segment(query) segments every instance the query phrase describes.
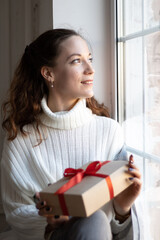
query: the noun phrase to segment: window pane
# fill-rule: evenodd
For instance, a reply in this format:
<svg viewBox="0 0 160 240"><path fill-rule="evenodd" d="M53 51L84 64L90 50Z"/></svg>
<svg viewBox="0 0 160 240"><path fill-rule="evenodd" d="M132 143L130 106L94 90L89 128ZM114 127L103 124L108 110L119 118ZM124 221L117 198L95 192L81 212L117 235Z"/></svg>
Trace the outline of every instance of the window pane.
<svg viewBox="0 0 160 240"><path fill-rule="evenodd" d="M124 103L125 107L124 114L124 120L125 120L122 124L122 125L124 129L125 140L127 145L142 151L143 149L143 93L142 70L142 40L141 38L137 38L126 42L125 47L125 57L124 64L125 68L124 73L124 77L125 81L124 86Z"/></svg>
<svg viewBox="0 0 160 240"><path fill-rule="evenodd" d="M160 0L144 0L144 27L146 28L155 27L153 26L158 26L160 23Z"/></svg>
<svg viewBox="0 0 160 240"><path fill-rule="evenodd" d="M156 162L158 161L151 160L147 160L146 158L145 162L146 168L145 166L146 170L146 178L145 182L146 180L146 185L148 189L157 188L155 187L159 188L159 192L157 196L159 199L160 202L160 163Z"/></svg>
<svg viewBox="0 0 160 240"><path fill-rule="evenodd" d="M145 172L146 177L145 178L147 190L145 193L145 200L147 201L148 205L148 212L150 224L152 239L158 240L160 235L160 229L158 224L157 223L157 219L159 219L160 213L160 163L156 162L153 160L147 160L146 158L146 164L145 162L146 168L146 174Z"/></svg>
<svg viewBox="0 0 160 240"><path fill-rule="evenodd" d="M124 2L124 35L127 35L132 33L137 32L142 30L142 0L126 0L122 1Z"/></svg>
<svg viewBox="0 0 160 240"><path fill-rule="evenodd" d="M156 32L158 33L151 34L145 37L145 57L146 61L145 62L145 77L146 81L145 88L145 122L146 130L145 139L147 140L146 145L146 152L159 156L160 156L160 32Z"/></svg>

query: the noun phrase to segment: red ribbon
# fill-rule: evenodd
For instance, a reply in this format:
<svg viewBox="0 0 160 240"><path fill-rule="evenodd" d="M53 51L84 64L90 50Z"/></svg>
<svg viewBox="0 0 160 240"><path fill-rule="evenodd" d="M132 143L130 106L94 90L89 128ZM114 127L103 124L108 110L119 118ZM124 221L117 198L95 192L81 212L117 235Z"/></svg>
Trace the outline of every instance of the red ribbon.
<svg viewBox="0 0 160 240"><path fill-rule="evenodd" d="M69 215L67 207L65 201L64 196L64 192L65 192L77 184L80 183L85 176L94 176L104 178L106 178L106 180L108 187L110 195L110 199L112 199L114 196L114 192L111 180L109 175L102 174L97 172L102 166L110 162L111 161L106 161L102 162L98 161L93 161L95 162L90 163L86 169L87 170L81 169L77 169L69 168L65 169L64 174L65 177L72 177L71 179L55 192L55 194L58 194L58 196L62 211L64 215Z"/></svg>

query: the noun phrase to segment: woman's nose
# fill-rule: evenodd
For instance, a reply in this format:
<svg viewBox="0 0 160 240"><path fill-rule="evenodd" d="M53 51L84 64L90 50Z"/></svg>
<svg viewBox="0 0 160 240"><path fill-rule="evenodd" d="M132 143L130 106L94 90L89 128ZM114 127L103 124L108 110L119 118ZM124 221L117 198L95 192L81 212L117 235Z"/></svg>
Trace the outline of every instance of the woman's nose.
<svg viewBox="0 0 160 240"><path fill-rule="evenodd" d="M94 74L95 72L95 71L91 63L86 63L84 72L86 73L84 74Z"/></svg>

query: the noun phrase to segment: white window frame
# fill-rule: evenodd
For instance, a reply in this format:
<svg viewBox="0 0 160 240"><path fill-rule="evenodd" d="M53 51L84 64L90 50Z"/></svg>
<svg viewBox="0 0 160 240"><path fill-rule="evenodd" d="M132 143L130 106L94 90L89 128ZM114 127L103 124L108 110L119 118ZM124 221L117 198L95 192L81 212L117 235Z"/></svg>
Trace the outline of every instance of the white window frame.
<svg viewBox="0 0 160 240"><path fill-rule="evenodd" d="M153 27L139 31L133 34L129 34L125 36L118 38L117 23L117 14L118 16L117 9L117 1L119 0L114 0L112 3L112 9L114 13L114 20L112 20L114 23L114 36L116 44L114 56L115 60L114 68L115 74L114 78L115 80L114 87L115 95L117 94L117 99L114 95L115 103L115 111L117 111L115 114L115 118L120 124L122 123L122 119L124 119L124 104L123 106L124 100L124 80L125 82L123 71L124 73L124 69L122 69L121 73L118 69L118 51L121 51L121 55L123 59L125 49L122 47L119 48L118 45L119 44L123 45L123 43L129 40L134 38L146 36L153 33L160 31L160 23L159 26ZM146 159L149 160L160 163L160 157L148 153L144 151L141 151L137 149L126 145L126 148L127 152L138 155L140 157L142 157L143 161L143 174L144 190L145 188L145 165ZM144 85L144 68L143 71L143 77L142 82L143 80L143 87ZM145 97L143 91L143 98ZM144 22L142 22L142 23L144 27ZM125 68L124 64L122 68ZM144 110L144 105L143 107L143 112ZM144 19L143 16L142 19ZM143 40L142 45L144 41ZM144 92L144 87L143 90Z"/></svg>

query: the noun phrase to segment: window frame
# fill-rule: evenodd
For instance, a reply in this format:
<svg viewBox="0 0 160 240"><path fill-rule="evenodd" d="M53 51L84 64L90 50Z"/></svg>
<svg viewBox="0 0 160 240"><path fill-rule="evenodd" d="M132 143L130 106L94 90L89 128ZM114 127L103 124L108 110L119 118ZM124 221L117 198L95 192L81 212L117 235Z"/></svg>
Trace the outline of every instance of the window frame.
<svg viewBox="0 0 160 240"><path fill-rule="evenodd" d="M125 57L125 46L123 46L126 41L140 37L142 37L142 48L144 51L144 37L150 34L155 33L160 31L160 22L158 26L157 26L144 29L144 19L142 15L143 20L142 25L142 30L128 35L122 37L118 37L118 1L120 0L115 0L113 1L114 9L114 22L116 30L115 31L116 47L115 52L116 50L115 59L115 83L116 81L115 88L115 94L117 94L116 105L116 109L117 113L115 114L116 118L115 119L121 124L122 124L122 120L125 119L125 107L124 103L125 99L124 100L125 92L125 81L124 76L125 66L124 61L125 63L124 55ZM141 151L126 144L126 148L127 152L134 154L142 158L143 160L143 177L144 189L146 189L145 178L146 160L148 160L160 163L160 157L157 156L149 153L145 152L145 148ZM143 60L142 64L143 78L142 76L143 86L143 114L145 109L144 103L145 105L145 97L144 90L145 92L144 65L144 60ZM119 59L121 56L121 60L122 70L118 70L120 69L119 64ZM145 128L144 120L145 121L144 117L143 116L143 128ZM142 13L144 9L144 3L142 6ZM121 26L123 27L124 18L122 21ZM121 14L123 14L122 11L122 7L121 10ZM143 136L143 140L144 138L146 136ZM145 132L145 129L142 130Z"/></svg>

